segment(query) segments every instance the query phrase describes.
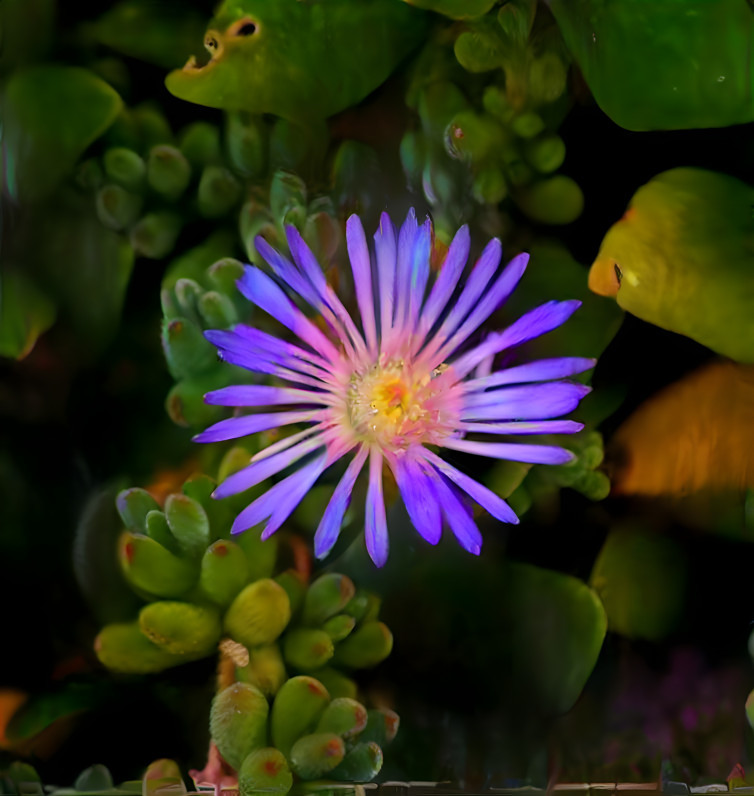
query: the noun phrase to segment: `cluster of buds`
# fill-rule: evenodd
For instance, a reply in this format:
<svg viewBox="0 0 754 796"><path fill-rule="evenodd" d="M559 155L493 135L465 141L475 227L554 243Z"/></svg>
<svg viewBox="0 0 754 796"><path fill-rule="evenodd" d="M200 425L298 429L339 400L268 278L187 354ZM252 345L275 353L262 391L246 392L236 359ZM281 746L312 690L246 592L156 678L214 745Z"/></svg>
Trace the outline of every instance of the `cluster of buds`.
<svg viewBox="0 0 754 796"><path fill-rule="evenodd" d="M417 112L420 124L405 134L401 144L401 159L412 187L422 191L436 212L456 223L470 215L474 208L459 206L459 195L469 194L477 205L497 205L509 197L529 218L540 223L563 224L573 221L583 209L583 194L571 177L556 173L566 157L564 141L555 131L568 107L566 94L568 57L556 28L549 19L535 25L535 4L528 0L516 0L457 27L459 35L429 46L417 65L406 103ZM478 79L458 71L458 64Z"/></svg>

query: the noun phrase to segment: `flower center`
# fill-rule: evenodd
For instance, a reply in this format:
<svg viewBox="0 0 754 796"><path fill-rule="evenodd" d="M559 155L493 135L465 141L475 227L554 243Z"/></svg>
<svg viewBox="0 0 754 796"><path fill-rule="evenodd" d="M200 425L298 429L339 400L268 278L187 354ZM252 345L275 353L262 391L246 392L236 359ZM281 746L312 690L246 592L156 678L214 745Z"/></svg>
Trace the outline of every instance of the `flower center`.
<svg viewBox="0 0 754 796"><path fill-rule="evenodd" d="M402 360L375 365L365 373L356 373L351 377L348 393L348 414L350 423L355 433L362 441L375 442L385 449L392 450L405 448L414 443L431 441L442 425L441 402L432 384L432 375L428 373L413 373L411 368Z"/></svg>

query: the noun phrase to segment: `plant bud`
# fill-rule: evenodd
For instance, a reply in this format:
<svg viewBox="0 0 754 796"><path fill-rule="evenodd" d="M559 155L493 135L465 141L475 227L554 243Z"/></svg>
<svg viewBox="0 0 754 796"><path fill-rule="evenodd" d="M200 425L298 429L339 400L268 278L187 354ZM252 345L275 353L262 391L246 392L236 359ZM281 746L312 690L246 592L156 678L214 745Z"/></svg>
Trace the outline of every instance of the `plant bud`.
<svg viewBox="0 0 754 796"><path fill-rule="evenodd" d="M205 552L210 540L209 522L205 511L198 502L183 494L171 494L166 498L164 510L168 525L173 535L179 544L184 555L198 560Z"/></svg>
<svg viewBox="0 0 754 796"><path fill-rule="evenodd" d="M320 669L316 672L317 678L325 687L330 695L334 699L344 697L356 700L358 689L356 683L341 672L329 666Z"/></svg>
<svg viewBox="0 0 754 796"><path fill-rule="evenodd" d="M322 625L329 618L342 611L355 595L355 587L351 579L345 575L334 573L327 573L311 583L304 597L302 616L302 623L314 627Z"/></svg>
<svg viewBox="0 0 754 796"><path fill-rule="evenodd" d="M288 679L279 689L272 706L270 718L271 741L286 757L290 757L291 748L298 738L313 729L331 699L325 687L316 679L306 676L299 676Z"/></svg>
<svg viewBox="0 0 754 796"><path fill-rule="evenodd" d="M121 491L116 498L116 508L127 530L142 533L146 533L146 516L151 511L160 509L159 503L145 490L140 488L132 488Z"/></svg>
<svg viewBox="0 0 754 796"><path fill-rule="evenodd" d="M164 144L151 147L147 161L147 180L150 187L156 192L169 201L175 201L186 191L191 179L191 167L188 161L181 151L175 147Z"/></svg>
<svg viewBox="0 0 754 796"><path fill-rule="evenodd" d="M204 594L217 605L224 607L230 604L248 581L248 568L245 555L240 547L232 541L218 540L207 549L202 558L199 584Z"/></svg>
<svg viewBox="0 0 754 796"><path fill-rule="evenodd" d="M136 152L125 147L112 147L105 152L103 158L104 172L108 178L129 191L140 192L144 187L146 176L146 165L142 157Z"/></svg>
<svg viewBox="0 0 754 796"><path fill-rule="evenodd" d="M215 291L208 291L200 297L198 304L199 315L205 328L216 329L227 329L237 323L238 317L233 303L229 297Z"/></svg>
<svg viewBox="0 0 754 796"><path fill-rule="evenodd" d="M302 779L307 780L319 779L334 769L343 759L345 755L345 747L342 739L332 733L316 733L309 735L305 735L294 743L289 756L292 770Z"/></svg>
<svg viewBox="0 0 754 796"><path fill-rule="evenodd" d="M341 763L334 769L329 772L329 776L336 780L360 783L371 781L381 770L383 762L383 755L381 747L373 741L357 743L345 756Z"/></svg>
<svg viewBox="0 0 754 796"><path fill-rule="evenodd" d="M181 775L178 765L175 761L167 759L160 759L150 764L145 772L142 781L142 796L164 796L165 793L169 793L173 796L182 796L188 792Z"/></svg>
<svg viewBox="0 0 754 796"><path fill-rule="evenodd" d="M254 751L244 759L238 774L238 784L240 796L259 796L263 794L278 794L282 796L288 792L292 786L293 780L286 758L279 750L272 747L265 747Z"/></svg>
<svg viewBox="0 0 754 796"><path fill-rule="evenodd" d="M296 669L307 672L316 670L325 665L333 655L334 649L332 640L328 634L322 630L307 628L296 628L287 632L283 641L283 653L285 661Z"/></svg>
<svg viewBox="0 0 754 796"><path fill-rule="evenodd" d="M359 740L363 742L372 741L376 742L381 748L394 739L398 732L400 721L398 714L389 709L381 708L379 709L371 709L367 711L367 723L366 727L360 736Z"/></svg>
<svg viewBox="0 0 754 796"><path fill-rule="evenodd" d="M236 682L216 695L212 703L210 715L210 734L223 758L235 769L239 769L245 757L255 750L267 746L267 723L269 708L267 700L260 690L249 684Z"/></svg>
<svg viewBox="0 0 754 796"><path fill-rule="evenodd" d="M241 185L231 172L226 168L215 165L208 165L204 169L200 178L197 194L198 208L201 215L206 218L219 218L227 214L240 200L242 193Z"/></svg>
<svg viewBox="0 0 754 796"><path fill-rule="evenodd" d="M146 605L139 614L139 626L144 635L157 645L171 654L187 656L192 659L199 658L214 652L220 637L221 629L219 614L215 609L182 602L158 601Z"/></svg>
<svg viewBox="0 0 754 796"><path fill-rule="evenodd" d="M178 655L174 655L152 643L141 631L137 622L117 623L106 625L97 636L94 642L94 650L101 663L111 671L130 674L145 674L158 672L175 665L185 662L185 657Z"/></svg>
<svg viewBox="0 0 754 796"><path fill-rule="evenodd" d="M363 624L335 648L335 663L351 668L368 668L376 665L387 657L392 649L393 639L391 632L383 622L371 621Z"/></svg>
<svg viewBox="0 0 754 796"><path fill-rule="evenodd" d="M139 217L142 207L142 198L118 185L108 184L98 190L95 201L96 210L99 220L107 227L116 231L120 231L133 225Z"/></svg>
<svg viewBox="0 0 754 796"><path fill-rule="evenodd" d="M162 336L162 344L169 370L172 376L177 379L188 378L204 373L217 362L216 349L203 335L198 327L185 318L176 318L163 323Z"/></svg>
<svg viewBox="0 0 754 796"><path fill-rule="evenodd" d="M173 536L168 525L164 512L160 510L153 510L148 513L146 519L146 534L175 555L180 556L180 548L177 541Z"/></svg>
<svg viewBox="0 0 754 796"><path fill-rule="evenodd" d="M333 733L345 739L349 739L363 731L367 724L368 716L366 708L353 698L335 698L326 708L317 725L316 732L328 732Z"/></svg>
<svg viewBox="0 0 754 796"><path fill-rule="evenodd" d="M287 674L281 653L278 644L256 647L249 651L249 663L243 667L237 667L236 673L239 680L252 684L269 697L274 696L287 679Z"/></svg>
<svg viewBox="0 0 754 796"><path fill-rule="evenodd" d="M200 169L207 165L221 161L222 155L220 140L220 132L217 126L204 121L197 121L186 126L181 132L179 140L179 148L193 168Z"/></svg>
<svg viewBox="0 0 754 796"><path fill-rule="evenodd" d="M565 158L566 150L564 140L555 133L541 136L527 142L524 150L527 161L541 173L548 173L556 170L561 166Z"/></svg>
<svg viewBox="0 0 754 796"><path fill-rule="evenodd" d="M284 589L271 579L262 579L250 584L239 593L225 615L225 628L232 638L250 648L255 646L269 644L276 640L290 620L290 602Z"/></svg>
<svg viewBox="0 0 754 796"><path fill-rule="evenodd" d="M177 557L153 539L147 536L126 531L120 537L118 547L118 556L121 568L128 582L135 588L160 597L179 597L194 585L198 577L198 565L194 561Z"/></svg>
<svg viewBox="0 0 754 796"><path fill-rule="evenodd" d="M353 630L357 622L353 617L346 614L340 614L326 621L322 626L322 630L335 642L343 641Z"/></svg>

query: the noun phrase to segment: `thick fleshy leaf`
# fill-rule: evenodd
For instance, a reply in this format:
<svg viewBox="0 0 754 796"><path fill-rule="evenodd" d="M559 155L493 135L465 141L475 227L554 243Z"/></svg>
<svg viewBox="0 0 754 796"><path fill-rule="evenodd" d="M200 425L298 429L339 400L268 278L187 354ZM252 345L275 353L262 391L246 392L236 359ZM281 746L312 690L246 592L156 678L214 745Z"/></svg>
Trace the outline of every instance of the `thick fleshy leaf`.
<svg viewBox="0 0 754 796"><path fill-rule="evenodd" d="M589 287L597 293L614 297L621 308L650 323L689 337L719 353L741 362L754 363L754 290L751 279L754 189L748 184L729 175L696 168L676 168L658 174L635 192L624 216L607 231L589 274Z"/></svg>
<svg viewBox="0 0 754 796"><path fill-rule="evenodd" d="M20 270L7 268L0 275L0 356L22 359L32 350L39 336L51 326L55 319L56 311L54 303L31 282Z"/></svg>
<svg viewBox="0 0 754 796"><path fill-rule="evenodd" d="M676 628L683 614L688 573L684 550L678 543L655 532L628 528L611 530L594 565L590 578L590 585L600 597L606 611L610 630L632 638L660 641Z"/></svg>
<svg viewBox="0 0 754 796"><path fill-rule="evenodd" d="M6 152L5 177L8 189L13 197L22 201L34 200L48 195L72 169L80 154L112 124L122 106L122 101L113 88L88 70L78 67L49 64L32 66L14 72L5 88L3 106L3 129Z"/></svg>
<svg viewBox="0 0 754 796"><path fill-rule="evenodd" d="M620 0L607 4L599 0L551 0L549 5L567 45L601 108L616 123L630 130L683 129L722 127L754 120L754 106L749 83L752 67L751 40L754 24L749 6L736 0L697 4L692 14L679 15L675 0L654 0L649 6L640 0Z"/></svg>

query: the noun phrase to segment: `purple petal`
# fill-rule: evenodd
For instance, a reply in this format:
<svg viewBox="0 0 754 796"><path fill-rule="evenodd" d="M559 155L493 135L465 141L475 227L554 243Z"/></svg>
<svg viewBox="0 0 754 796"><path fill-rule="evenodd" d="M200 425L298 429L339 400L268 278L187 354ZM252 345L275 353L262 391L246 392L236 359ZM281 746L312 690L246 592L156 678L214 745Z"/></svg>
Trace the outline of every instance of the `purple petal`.
<svg viewBox="0 0 754 796"><path fill-rule="evenodd" d="M249 465L227 477L213 492L213 498L221 499L244 491L258 484L281 471L311 452L321 447L324 443L321 434L313 438L307 439L274 455L256 461L252 461Z"/></svg>
<svg viewBox="0 0 754 796"><path fill-rule="evenodd" d="M517 421L494 423L481 423L465 422L459 423L458 428L467 432L507 435L554 434L570 434L580 432L585 424L570 420L543 420L534 422L522 421Z"/></svg>
<svg viewBox="0 0 754 796"><path fill-rule="evenodd" d="M284 522L316 480L324 469L328 455L323 454L276 484L256 499L237 516L232 525L231 533L236 534L255 526L267 518L271 518L270 524L277 523L273 529L269 530L270 525L263 531L262 538L266 538Z"/></svg>
<svg viewBox="0 0 754 796"><path fill-rule="evenodd" d="M502 256L502 246L498 238L493 238L488 243L475 265L458 299L453 305L434 338L431 347L435 350L439 348L462 322L469 312L473 309L498 267Z"/></svg>
<svg viewBox="0 0 754 796"><path fill-rule="evenodd" d="M418 227L414 208L410 208L406 218L401 227L398 237L398 245L395 290L395 310L393 320L393 326L398 329L402 329L408 311L412 262L414 255L414 242L416 238Z"/></svg>
<svg viewBox="0 0 754 796"><path fill-rule="evenodd" d="M204 402L211 405L227 406L248 407L282 404L317 404L328 403L329 394L310 390L275 387L267 385L234 385L205 393Z"/></svg>
<svg viewBox="0 0 754 796"><path fill-rule="evenodd" d="M506 267L489 290L485 294L472 310L466 319L452 336L442 347L436 355L438 364L443 361L471 335L511 294L520 280L526 268L529 258L529 254L523 253L514 258Z"/></svg>
<svg viewBox="0 0 754 796"><path fill-rule="evenodd" d="M427 218L424 224L419 228L414 240L409 276L408 291L409 300L408 309L408 328L413 331L416 327L419 312L423 303L430 271L432 232L431 220Z"/></svg>
<svg viewBox="0 0 754 796"><path fill-rule="evenodd" d="M421 337L426 336L445 308L448 301L456 288L468 256L470 247L470 236L468 226L464 224L457 232L452 241L438 276L431 290L421 314L420 324L418 332Z"/></svg>
<svg viewBox="0 0 754 796"><path fill-rule="evenodd" d="M481 533L473 520L469 509L464 505L452 487L443 481L442 476L438 475L432 482L439 506L451 530L462 547L467 551L475 555L480 555L483 540Z"/></svg>
<svg viewBox="0 0 754 796"><path fill-rule="evenodd" d="M447 439L444 443L445 447L467 453L488 457L528 463L543 464L565 464L575 459L574 454L561 447L545 445L533 445L514 443L492 443L472 441L463 439Z"/></svg>
<svg viewBox="0 0 754 796"><path fill-rule="evenodd" d="M423 538L431 544L436 545L440 540L442 532L442 519L438 505L432 498L433 492L429 474L409 454L399 457L391 457L389 461L397 482L404 503L412 523Z"/></svg>
<svg viewBox="0 0 754 796"><path fill-rule="evenodd" d="M480 389L509 384L520 384L552 380L569 377L593 368L597 359L577 357L560 357L562 358L543 359L504 369L466 383L468 389Z"/></svg>
<svg viewBox="0 0 754 796"><path fill-rule="evenodd" d="M396 246L395 231L389 216L384 211L381 215L379 230L374 234L380 304L381 332L383 339L392 327L392 321L394 310L395 274L396 262Z"/></svg>
<svg viewBox="0 0 754 796"><path fill-rule="evenodd" d="M343 476L336 487L320 522L314 537L314 554L319 559L325 558L337 540L346 510L350 502L353 487L368 455L368 448L362 445L350 463Z"/></svg>
<svg viewBox="0 0 754 796"><path fill-rule="evenodd" d="M477 503L490 513L494 517L503 522L518 524L519 520L513 511L504 500L485 486L466 475L429 450L423 449L422 454L426 460L440 472L464 491Z"/></svg>
<svg viewBox="0 0 754 796"><path fill-rule="evenodd" d="M347 247L353 274L357 300L364 330L367 346L372 353L377 351L377 335L374 308L374 298L372 288L372 270L370 256L363 227L358 216L354 214L348 218L346 226Z"/></svg>
<svg viewBox="0 0 754 796"><path fill-rule="evenodd" d="M553 418L569 413L577 407L581 399L591 391L591 387L579 383L561 382L548 382L544 383L500 388L489 392L472 393L464 396L460 416L462 420L535 420Z"/></svg>
<svg viewBox="0 0 754 796"><path fill-rule="evenodd" d="M550 301L525 314L505 330L491 335L482 343L463 355L452 364L457 379L463 378L488 356L496 354L504 350L524 343L556 328L564 323L582 303L577 300Z"/></svg>
<svg viewBox="0 0 754 796"><path fill-rule="evenodd" d="M365 537L367 550L371 558L377 567L382 567L387 559L389 545L382 482L382 462L383 458L378 448L374 447L370 451L369 472L369 484L367 493L365 515Z"/></svg>
<svg viewBox="0 0 754 796"><path fill-rule="evenodd" d="M365 351L364 341L356 328L352 318L326 279L320 265L296 228L292 226L286 226L286 233L288 245L295 262L301 271L314 287L320 299L320 304L324 316L337 333L346 346L353 344L358 352Z"/></svg>
<svg viewBox="0 0 754 796"><path fill-rule="evenodd" d="M257 268L246 266L242 277L237 282L238 288L245 297L280 322L329 361L337 361L338 353L335 347L311 321L307 319L278 285L269 277Z"/></svg>
<svg viewBox="0 0 754 796"><path fill-rule="evenodd" d="M245 324L237 324L230 330L208 330L204 333L206 338L223 352L251 353L280 366L299 370L323 378L327 376L332 365L315 353Z"/></svg>
<svg viewBox="0 0 754 796"><path fill-rule="evenodd" d="M273 272L293 290L308 302L313 308L320 310L321 302L316 290L314 290L309 280L298 271L289 260L276 250L261 236L256 236L254 243L259 253L270 266Z"/></svg>
<svg viewBox="0 0 754 796"><path fill-rule="evenodd" d="M320 410L298 411L254 414L231 418L220 421L193 437L193 441L203 443L223 441L235 439L266 430L294 423L305 422L315 419Z"/></svg>

